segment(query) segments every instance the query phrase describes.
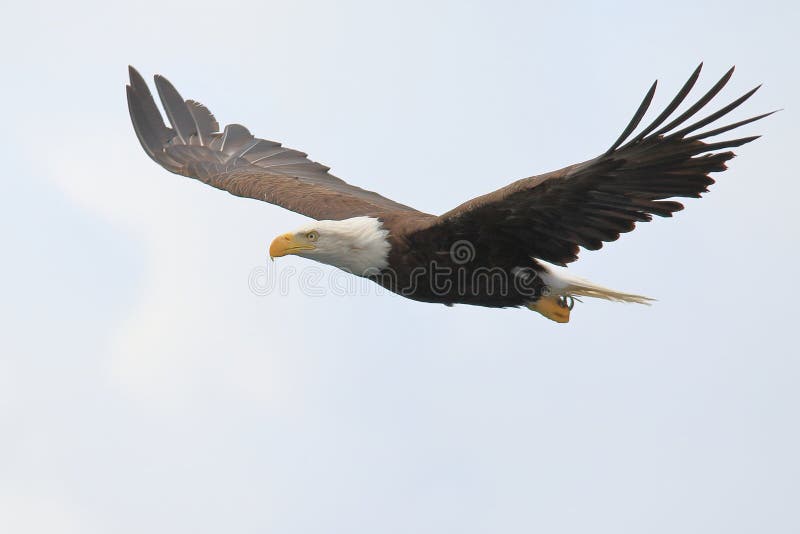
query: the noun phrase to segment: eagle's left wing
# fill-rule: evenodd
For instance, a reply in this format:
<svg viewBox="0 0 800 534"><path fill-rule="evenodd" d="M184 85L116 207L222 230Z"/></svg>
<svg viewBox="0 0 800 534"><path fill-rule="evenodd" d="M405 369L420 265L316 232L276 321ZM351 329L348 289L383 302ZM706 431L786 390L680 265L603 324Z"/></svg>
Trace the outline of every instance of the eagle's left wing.
<svg viewBox="0 0 800 534"><path fill-rule="evenodd" d="M206 107L194 100L184 100L170 82L162 76L155 76L156 87L171 128L165 125L147 85L139 73L130 66L130 84L126 87L129 110L135 132L147 154L160 165L171 172L190 177L237 196L265 201L314 218L339 220L359 216L400 212L422 218L433 217L374 192L360 188L330 174L327 167L309 159L305 153L285 147L277 142L256 138L242 125L230 124L220 131L218 122Z"/></svg>
<svg viewBox="0 0 800 534"><path fill-rule="evenodd" d="M684 207L679 202L666 200L675 197L699 197L714 181L708 173L726 170L725 162L735 156L733 152L720 150L752 142L757 136L714 142L704 140L765 117L768 113L693 135L698 130L716 121L740 105L756 91L757 87L718 111L688 126L683 125L710 101L729 80L733 72L733 67L704 96L668 124L661 126L684 100L699 77L702 63L667 107L652 123L635 136L630 138L647 110L655 91L655 82L623 133L607 152L591 160L543 175L522 179L496 191L473 199L440 216L437 222L422 231L442 231L456 239L466 239L475 241L492 240L495 251L504 239L507 246L552 263L563 265L577 259L579 247L594 250L632 230L637 222L649 221L655 215L666 217Z"/></svg>

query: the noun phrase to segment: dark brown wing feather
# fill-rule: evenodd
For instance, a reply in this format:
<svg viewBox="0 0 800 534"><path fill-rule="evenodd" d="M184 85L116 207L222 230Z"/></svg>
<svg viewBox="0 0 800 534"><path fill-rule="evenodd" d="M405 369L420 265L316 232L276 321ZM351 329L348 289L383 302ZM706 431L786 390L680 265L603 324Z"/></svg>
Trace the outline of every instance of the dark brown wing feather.
<svg viewBox="0 0 800 534"><path fill-rule="evenodd" d="M227 125L221 133L217 121L207 108L192 100L184 100L166 78L155 76L155 82L162 104L172 128L166 127L146 84L138 72L130 66L130 85L126 86L129 109L136 134L148 155L169 171L196 179L235 195L269 202L316 219L338 220L363 215L377 215L389 212L408 212L419 215L418 211L377 194L354 186L328 173L329 168L308 159L305 153L287 148L276 142L254 138L245 127L235 124Z"/></svg>
<svg viewBox="0 0 800 534"><path fill-rule="evenodd" d="M655 92L655 83L621 136L606 153L592 160L543 175L522 179L494 192L473 199L442 215L436 224L424 230L450 234L456 239L491 240L508 240L507 247L514 247L528 255L561 265L577 260L579 247L594 250L634 229L635 223L648 221L655 215L667 217L684 208L679 202L666 200L675 197L699 197L714 181L708 174L725 170L725 162L735 156L733 152L721 150L742 145L754 140L757 136L710 143L700 141L765 117L771 113L757 116L693 136L689 134L719 119L747 100L759 87L752 90L730 104L705 118L674 132L708 103L730 79L734 69L729 70L718 83L685 112L665 126L658 129L685 99L699 76L701 64L669 105L653 122L625 144L645 114Z"/></svg>

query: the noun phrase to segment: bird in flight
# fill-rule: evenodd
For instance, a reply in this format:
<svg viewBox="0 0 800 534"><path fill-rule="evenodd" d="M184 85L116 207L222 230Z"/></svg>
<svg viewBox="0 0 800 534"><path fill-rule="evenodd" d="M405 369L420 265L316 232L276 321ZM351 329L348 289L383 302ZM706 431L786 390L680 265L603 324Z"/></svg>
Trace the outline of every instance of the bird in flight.
<svg viewBox="0 0 800 534"><path fill-rule="evenodd" d="M210 111L196 100L185 100L165 77L155 75L155 85L170 126L166 126L144 79L130 66L130 84L126 86L129 111L137 137L146 153L165 169L240 196L275 204L316 220L275 238L268 249L271 258L292 254L324 263L369 279L402 296L422 302L500 307L527 307L556 322L568 323L575 300L584 297L647 304L653 299L609 289L570 274L564 267L578 258L579 249L596 250L634 228L636 222L650 221L653 215L667 218L684 207L675 197L700 197L714 181L708 174L723 171L734 153L728 149L754 141L758 136L718 140L718 136L772 114L768 113L699 132L731 112L756 92L760 86L694 123L688 122L724 88L734 72L732 68L698 100L672 120L668 120L687 97L701 74L702 63L661 113L650 124L634 134L649 107L657 85L653 83L628 125L607 151L592 159L541 175L520 179L502 188L467 201L441 215L429 214L345 182L329 173L328 167L308 159L306 154L254 136L242 125L231 124L222 129Z"/></svg>

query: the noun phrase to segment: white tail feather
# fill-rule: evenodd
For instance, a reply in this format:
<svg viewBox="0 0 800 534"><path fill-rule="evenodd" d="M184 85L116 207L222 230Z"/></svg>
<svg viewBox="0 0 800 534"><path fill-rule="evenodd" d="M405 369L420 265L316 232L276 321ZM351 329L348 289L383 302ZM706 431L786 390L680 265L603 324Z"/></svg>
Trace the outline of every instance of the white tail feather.
<svg viewBox="0 0 800 534"><path fill-rule="evenodd" d="M550 289L552 295L579 296L603 299L618 302L629 302L650 305L655 299L639 295L617 291L596 284L567 272L565 268L559 267L537 259L547 270L539 274Z"/></svg>

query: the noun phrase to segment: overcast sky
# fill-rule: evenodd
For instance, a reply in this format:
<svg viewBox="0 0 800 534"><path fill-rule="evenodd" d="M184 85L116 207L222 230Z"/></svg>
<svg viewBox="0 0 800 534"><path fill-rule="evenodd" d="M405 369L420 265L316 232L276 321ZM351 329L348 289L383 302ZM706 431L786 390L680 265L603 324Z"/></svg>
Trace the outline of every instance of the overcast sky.
<svg viewBox="0 0 800 534"><path fill-rule="evenodd" d="M795 533L800 531L800 364L797 351L798 197L797 153L800 85L797 2L564 3L466 2L260 2L16 3L1 20L3 181L2 344L0 359L0 531L11 533L365 533ZM308 221L299 215L167 173L144 155L130 125L124 95L127 65L168 76L185 97L204 101L222 123L243 122L257 135L303 150L347 180L435 214L513 180L590 158L606 149L626 124L653 79L661 80L654 105L665 105L701 60L705 62L698 95L735 63L738 68L719 106L764 81L764 87L733 118L784 108L783 112L741 131L766 137L742 148L710 193L673 218L647 224L598 252L584 253L572 270L599 283L660 299L652 308L591 301L576 305L570 325L558 325L528 311L427 305L375 290L311 295L296 276L313 263L296 257L266 262L270 239ZM288 279L285 291L253 288L261 268ZM324 285L333 269L320 266Z"/></svg>

